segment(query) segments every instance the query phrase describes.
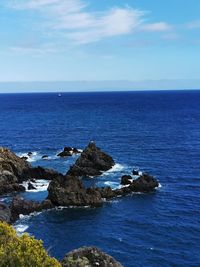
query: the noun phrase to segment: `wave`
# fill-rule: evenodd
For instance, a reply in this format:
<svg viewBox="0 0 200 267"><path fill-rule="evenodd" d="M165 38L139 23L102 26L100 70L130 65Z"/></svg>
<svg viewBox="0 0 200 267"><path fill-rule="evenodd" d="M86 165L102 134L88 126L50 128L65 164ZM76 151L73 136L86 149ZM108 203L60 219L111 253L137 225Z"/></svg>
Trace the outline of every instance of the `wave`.
<svg viewBox="0 0 200 267"><path fill-rule="evenodd" d="M107 176L105 175L110 175L111 173L115 173L120 172L125 169L125 166L121 164L117 163L111 168L111 169L103 173L102 175Z"/></svg>
<svg viewBox="0 0 200 267"><path fill-rule="evenodd" d="M44 180L36 180L36 182L31 182L36 189L34 189L28 190L28 185L29 181L23 182L22 184L26 189L27 192L38 192L47 191L47 189L49 185L50 181Z"/></svg>
<svg viewBox="0 0 200 267"><path fill-rule="evenodd" d="M157 188L162 188L162 184L161 186L160 182Z"/></svg>
<svg viewBox="0 0 200 267"><path fill-rule="evenodd" d="M103 183L107 186L111 186L109 187L116 189L114 188L118 188L119 184L118 182L108 181L107 181Z"/></svg>
<svg viewBox="0 0 200 267"><path fill-rule="evenodd" d="M42 156L37 152L35 151L34 150L30 156L29 153L17 153L17 156L22 157L26 157L28 162L34 162L40 160Z"/></svg>
<svg viewBox="0 0 200 267"><path fill-rule="evenodd" d="M21 224L14 225L14 227L18 235L21 235L30 227L26 224L25 224L19 223Z"/></svg>

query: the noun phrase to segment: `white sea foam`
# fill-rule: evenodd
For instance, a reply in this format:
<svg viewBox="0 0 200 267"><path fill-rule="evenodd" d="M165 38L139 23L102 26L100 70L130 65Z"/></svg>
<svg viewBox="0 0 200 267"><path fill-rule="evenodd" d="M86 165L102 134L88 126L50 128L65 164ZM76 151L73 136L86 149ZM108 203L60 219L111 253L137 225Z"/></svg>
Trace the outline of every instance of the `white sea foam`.
<svg viewBox="0 0 200 267"><path fill-rule="evenodd" d="M20 157L26 157L28 162L33 162L37 161L41 159L41 156L38 152L34 151L33 151L31 155L28 155L28 153L18 153L16 154Z"/></svg>
<svg viewBox="0 0 200 267"><path fill-rule="evenodd" d="M28 190L28 185L29 181L23 182L22 184L26 189L26 191L31 192L38 192L47 191L47 189L49 185L50 181L44 180L36 180L36 182L31 182L36 189L34 189Z"/></svg>
<svg viewBox="0 0 200 267"><path fill-rule="evenodd" d="M156 188L161 188L163 186L159 183L158 187Z"/></svg>
<svg viewBox="0 0 200 267"><path fill-rule="evenodd" d="M109 186L117 188L118 186L118 182L107 181L103 183L107 186Z"/></svg>
<svg viewBox="0 0 200 267"><path fill-rule="evenodd" d="M106 176L107 175L111 175L109 174L114 173L121 172L123 169L124 171L125 166L122 165L117 163L118 164L116 164L109 170L103 173L102 175Z"/></svg>
<svg viewBox="0 0 200 267"><path fill-rule="evenodd" d="M20 224L22 223L15 225L14 228L15 228L18 235L20 235L24 233L29 227L28 225L24 224Z"/></svg>

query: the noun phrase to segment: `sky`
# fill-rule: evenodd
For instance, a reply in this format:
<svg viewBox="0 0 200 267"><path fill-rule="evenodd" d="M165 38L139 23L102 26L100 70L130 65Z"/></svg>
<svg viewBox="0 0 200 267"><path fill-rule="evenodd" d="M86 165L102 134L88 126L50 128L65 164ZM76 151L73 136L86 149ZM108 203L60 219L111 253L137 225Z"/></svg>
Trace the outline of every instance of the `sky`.
<svg viewBox="0 0 200 267"><path fill-rule="evenodd" d="M87 0L0 0L0 93L7 83L14 82L51 81L74 81L78 82L83 81L91 82L100 81L105 86L105 81L120 81L123 88L123 81L128 82L133 81L132 86L141 87L137 84L147 88L150 80L153 85L157 81L156 87L163 87L167 80L171 87L178 90L185 83L185 87L200 87L199 75L200 65L200 0ZM16 83L10 87L6 87L8 90L15 87Z"/></svg>

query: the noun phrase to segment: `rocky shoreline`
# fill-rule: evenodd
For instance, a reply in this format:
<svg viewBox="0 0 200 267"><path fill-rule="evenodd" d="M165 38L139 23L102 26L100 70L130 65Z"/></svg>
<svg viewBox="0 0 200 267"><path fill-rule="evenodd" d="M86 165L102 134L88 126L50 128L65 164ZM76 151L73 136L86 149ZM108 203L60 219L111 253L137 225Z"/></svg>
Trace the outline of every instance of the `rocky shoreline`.
<svg viewBox="0 0 200 267"><path fill-rule="evenodd" d="M103 205L104 201L136 192L141 192L146 193L154 191L158 186L158 181L152 176L145 173L140 175L137 171L133 170L133 175L137 175L136 180L130 175L125 175L121 177L121 187L117 189L113 189L110 187L92 187L86 188L83 184L81 178L84 177L98 176L113 167L115 163L111 156L108 155L99 148L98 148L94 142L90 142L80 155L76 161L64 175L52 170L51 170L40 167L33 168L25 159L20 158L6 148L0 148L0 195L8 193L25 191L25 188L21 184L22 182L40 179L50 180L47 199L41 202L26 200L18 196L14 197L10 205L8 206L2 203L0 205L0 219L9 223L16 221L19 217L20 214L27 215L33 212L53 208L59 206L85 206L98 207ZM64 151L74 151L69 147L64 149ZM30 188L32 185L29 181Z"/></svg>

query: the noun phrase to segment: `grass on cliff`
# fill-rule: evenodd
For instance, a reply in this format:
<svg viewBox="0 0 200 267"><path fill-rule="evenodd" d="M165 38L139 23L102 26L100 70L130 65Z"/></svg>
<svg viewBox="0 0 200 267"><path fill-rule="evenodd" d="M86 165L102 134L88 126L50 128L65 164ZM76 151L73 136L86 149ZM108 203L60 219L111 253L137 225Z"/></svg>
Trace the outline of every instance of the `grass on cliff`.
<svg viewBox="0 0 200 267"><path fill-rule="evenodd" d="M27 234L23 234L21 237L17 236L16 232L12 227L5 223L0 222L0 267L61 267L61 265L55 258L51 258L46 251L43 246L43 242L41 240L37 240L33 237L31 237Z"/></svg>

